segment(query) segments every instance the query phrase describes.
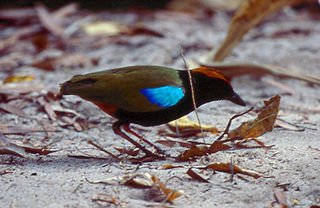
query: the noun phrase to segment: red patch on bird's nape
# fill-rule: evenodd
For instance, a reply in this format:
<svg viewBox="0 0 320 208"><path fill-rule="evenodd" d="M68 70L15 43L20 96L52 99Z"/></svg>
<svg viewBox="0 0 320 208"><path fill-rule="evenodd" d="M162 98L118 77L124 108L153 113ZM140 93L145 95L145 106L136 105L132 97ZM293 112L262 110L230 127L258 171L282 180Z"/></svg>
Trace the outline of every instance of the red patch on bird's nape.
<svg viewBox="0 0 320 208"><path fill-rule="evenodd" d="M201 73L209 77L214 78L221 79L230 84L229 80L220 72L217 70L212 69L207 67L202 66L202 67L194 69L192 69L192 72L196 72Z"/></svg>
<svg viewBox="0 0 320 208"><path fill-rule="evenodd" d="M119 109L115 106L108 105L96 102L92 102L96 105L102 110L106 113L114 117L115 111Z"/></svg>

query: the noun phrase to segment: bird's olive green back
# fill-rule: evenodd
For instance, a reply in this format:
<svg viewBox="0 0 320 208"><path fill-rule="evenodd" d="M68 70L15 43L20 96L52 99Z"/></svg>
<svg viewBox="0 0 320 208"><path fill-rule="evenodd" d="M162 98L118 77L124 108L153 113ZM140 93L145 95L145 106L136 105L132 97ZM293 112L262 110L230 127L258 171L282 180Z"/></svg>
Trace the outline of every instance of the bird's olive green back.
<svg viewBox="0 0 320 208"><path fill-rule="evenodd" d="M164 108L149 102L147 97L144 96L140 91L141 89L152 88L156 88L166 86L172 86L183 87L177 70L171 68L159 66L131 66L128 67L113 69L82 75L75 76L70 80L71 84L67 90L69 95L70 94L78 95L84 99L94 102L102 103L108 105L115 106L131 112L141 112L156 111ZM94 81L90 84L81 86L81 83L85 83L90 80ZM76 87L76 83L78 83L80 87Z"/></svg>

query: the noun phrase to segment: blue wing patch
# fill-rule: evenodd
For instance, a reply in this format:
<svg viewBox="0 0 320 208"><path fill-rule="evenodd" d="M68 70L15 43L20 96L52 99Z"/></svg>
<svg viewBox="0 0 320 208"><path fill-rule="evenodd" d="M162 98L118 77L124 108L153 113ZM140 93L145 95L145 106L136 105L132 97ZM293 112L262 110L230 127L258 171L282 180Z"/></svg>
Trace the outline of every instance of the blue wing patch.
<svg viewBox="0 0 320 208"><path fill-rule="evenodd" d="M150 102L159 106L160 107L169 107L174 105L180 100L184 97L183 89L181 87L169 86L163 86L165 87L153 88L141 89L140 91L143 95L147 97L149 101Z"/></svg>

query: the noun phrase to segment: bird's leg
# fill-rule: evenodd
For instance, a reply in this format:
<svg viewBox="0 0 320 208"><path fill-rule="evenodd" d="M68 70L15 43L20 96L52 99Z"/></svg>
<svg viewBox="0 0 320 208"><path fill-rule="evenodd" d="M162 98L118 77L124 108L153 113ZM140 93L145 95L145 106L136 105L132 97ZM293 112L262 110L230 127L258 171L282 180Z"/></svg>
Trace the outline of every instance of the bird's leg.
<svg viewBox="0 0 320 208"><path fill-rule="evenodd" d="M112 128L115 134L116 134L127 140L129 142L136 146L138 148L146 154L146 156L159 158L160 156L155 154L148 150L143 146L141 145L137 142L128 136L123 132L121 130L121 126L124 124L120 121L115 121L117 122L113 123Z"/></svg>
<svg viewBox="0 0 320 208"><path fill-rule="evenodd" d="M160 148L151 142L144 138L142 136L135 132L131 129L130 128L130 124L124 124L122 125L124 129L126 132L131 134L135 136L148 144L156 149L157 153L162 154L164 154L164 151Z"/></svg>

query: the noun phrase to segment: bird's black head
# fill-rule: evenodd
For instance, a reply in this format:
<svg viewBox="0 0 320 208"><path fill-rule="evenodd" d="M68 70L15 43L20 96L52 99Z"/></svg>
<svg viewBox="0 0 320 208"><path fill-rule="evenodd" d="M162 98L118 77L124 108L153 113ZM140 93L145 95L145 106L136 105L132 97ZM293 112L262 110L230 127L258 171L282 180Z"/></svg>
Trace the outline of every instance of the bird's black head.
<svg viewBox="0 0 320 208"><path fill-rule="evenodd" d="M210 69L206 67L202 67L200 68L194 69L190 72L192 72L193 81L195 90L195 96L200 105L209 102L217 100L228 100L238 105L245 106L246 104L240 97L233 89L230 83L226 77L218 71Z"/></svg>

